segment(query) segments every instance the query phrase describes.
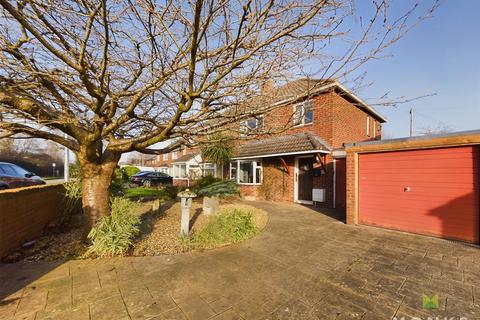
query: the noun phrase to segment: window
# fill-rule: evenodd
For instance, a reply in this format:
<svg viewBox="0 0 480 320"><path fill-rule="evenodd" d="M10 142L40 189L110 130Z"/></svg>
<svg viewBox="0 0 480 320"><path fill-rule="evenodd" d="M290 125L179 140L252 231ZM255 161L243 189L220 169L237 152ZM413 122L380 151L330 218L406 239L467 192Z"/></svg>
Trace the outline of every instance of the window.
<svg viewBox="0 0 480 320"><path fill-rule="evenodd" d="M376 132L377 130L375 121L374 120L373 131L373 137L375 140L376 136Z"/></svg>
<svg viewBox="0 0 480 320"><path fill-rule="evenodd" d="M230 163L230 180L238 181L237 180L237 161L234 161Z"/></svg>
<svg viewBox="0 0 480 320"><path fill-rule="evenodd" d="M195 180L195 179L199 179L197 178L201 177L202 173L199 165L195 164L190 164L188 167L188 177Z"/></svg>
<svg viewBox="0 0 480 320"><path fill-rule="evenodd" d="M187 167L185 163L180 163L178 164L174 164L173 167L173 177L176 178L184 179L187 178Z"/></svg>
<svg viewBox="0 0 480 320"><path fill-rule="evenodd" d="M167 167L161 167L160 170L160 172L167 174L169 174L169 168Z"/></svg>
<svg viewBox="0 0 480 320"><path fill-rule="evenodd" d="M261 161L244 160L235 161L231 162L230 169L230 178L240 184L262 184L262 177L263 173Z"/></svg>
<svg viewBox="0 0 480 320"><path fill-rule="evenodd" d="M247 132L252 131L263 129L264 123L264 121L263 116L257 116L259 117L252 118L241 122L241 126L240 130L243 132Z"/></svg>
<svg viewBox="0 0 480 320"><path fill-rule="evenodd" d="M21 176L22 177L29 173L29 172L22 168L18 166L13 165L10 167L12 167L15 172L16 172L17 176Z"/></svg>
<svg viewBox="0 0 480 320"><path fill-rule="evenodd" d="M370 136L370 118L371 117L367 116L366 121L366 132L367 136Z"/></svg>
<svg viewBox="0 0 480 320"><path fill-rule="evenodd" d="M163 159L164 161L168 161L168 153L164 153L163 155Z"/></svg>
<svg viewBox="0 0 480 320"><path fill-rule="evenodd" d="M173 160L177 159L178 154L178 150L174 150L173 152L172 150L172 158Z"/></svg>
<svg viewBox="0 0 480 320"><path fill-rule="evenodd" d="M12 166L8 165L2 165L2 168L6 175L9 176L17 176L17 174Z"/></svg>
<svg viewBox="0 0 480 320"><path fill-rule="evenodd" d="M303 102L295 105L294 108L294 124L295 126L299 126L313 123L313 100L307 100Z"/></svg>
<svg viewBox="0 0 480 320"><path fill-rule="evenodd" d="M215 176L215 165L212 163L203 163L201 164L202 176L203 176L212 175L210 176Z"/></svg>
<svg viewBox="0 0 480 320"><path fill-rule="evenodd" d="M184 146L182 146L182 154L185 155L186 155L187 151L187 148Z"/></svg>

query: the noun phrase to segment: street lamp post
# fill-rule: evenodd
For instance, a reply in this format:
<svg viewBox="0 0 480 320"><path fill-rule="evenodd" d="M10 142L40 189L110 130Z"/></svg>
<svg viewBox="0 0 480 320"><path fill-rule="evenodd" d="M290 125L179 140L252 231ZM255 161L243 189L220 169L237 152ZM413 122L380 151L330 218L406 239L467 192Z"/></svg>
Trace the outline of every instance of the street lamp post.
<svg viewBox="0 0 480 320"><path fill-rule="evenodd" d="M56 162L52 163L52 176L55 177L55 173L56 163L54 163Z"/></svg>

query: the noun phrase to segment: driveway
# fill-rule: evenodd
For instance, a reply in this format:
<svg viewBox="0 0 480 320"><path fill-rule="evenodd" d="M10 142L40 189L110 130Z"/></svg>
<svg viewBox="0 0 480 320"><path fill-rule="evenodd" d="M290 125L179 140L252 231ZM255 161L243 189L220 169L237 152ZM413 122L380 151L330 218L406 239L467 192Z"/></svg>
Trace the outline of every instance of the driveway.
<svg viewBox="0 0 480 320"><path fill-rule="evenodd" d="M442 240L367 227L346 226L327 214L297 205L257 202L253 204L268 210L271 214L267 229L259 236L242 244L209 251L172 256L118 258L60 263L23 263L0 266L0 319L248 319L384 319L438 316L456 319L480 319L480 250L466 245ZM422 308L422 294L439 296L439 308L431 311Z"/></svg>

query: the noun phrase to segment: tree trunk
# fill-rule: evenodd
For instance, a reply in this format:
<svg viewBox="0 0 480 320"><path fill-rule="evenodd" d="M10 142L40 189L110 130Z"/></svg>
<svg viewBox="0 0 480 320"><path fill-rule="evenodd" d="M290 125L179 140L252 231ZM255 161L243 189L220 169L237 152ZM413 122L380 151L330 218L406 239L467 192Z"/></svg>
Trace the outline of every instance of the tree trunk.
<svg viewBox="0 0 480 320"><path fill-rule="evenodd" d="M102 218L110 214L110 208L109 189L114 171L118 163L119 158L111 159L105 163L91 163L80 160L82 172L82 203L83 213L85 216L85 237L86 237L94 225Z"/></svg>

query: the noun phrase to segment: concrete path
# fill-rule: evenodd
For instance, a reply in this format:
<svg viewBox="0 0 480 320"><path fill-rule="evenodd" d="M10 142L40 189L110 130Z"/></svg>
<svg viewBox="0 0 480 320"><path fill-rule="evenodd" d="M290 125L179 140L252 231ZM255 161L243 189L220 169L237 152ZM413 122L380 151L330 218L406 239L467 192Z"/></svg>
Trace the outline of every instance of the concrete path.
<svg viewBox="0 0 480 320"><path fill-rule="evenodd" d="M122 258L60 263L23 263L0 266L0 319L158 319L393 319L410 319L414 317L425 319L429 316L446 316L450 319L480 319L480 249L457 243L373 228L348 226L327 215L302 206L286 204L254 203L272 213L267 228L260 236L240 244L210 251L171 256ZM422 294L439 296L439 308L432 311L422 308Z"/></svg>

